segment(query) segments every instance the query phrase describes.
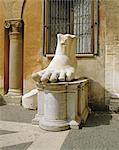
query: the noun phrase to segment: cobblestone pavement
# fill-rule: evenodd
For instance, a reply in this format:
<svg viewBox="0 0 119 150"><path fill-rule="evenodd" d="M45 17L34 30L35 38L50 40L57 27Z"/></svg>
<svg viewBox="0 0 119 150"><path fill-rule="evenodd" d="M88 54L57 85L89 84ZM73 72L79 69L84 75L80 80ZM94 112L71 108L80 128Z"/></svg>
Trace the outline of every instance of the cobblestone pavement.
<svg viewBox="0 0 119 150"><path fill-rule="evenodd" d="M48 132L41 129L37 126L35 126L31 125L31 121L34 117L36 111L31 110L27 110L19 106L15 106L5 105L4 106L0 106L0 150L119 150L119 114L117 114L106 112L92 112L88 119L86 124L79 130L71 130L60 132Z"/></svg>

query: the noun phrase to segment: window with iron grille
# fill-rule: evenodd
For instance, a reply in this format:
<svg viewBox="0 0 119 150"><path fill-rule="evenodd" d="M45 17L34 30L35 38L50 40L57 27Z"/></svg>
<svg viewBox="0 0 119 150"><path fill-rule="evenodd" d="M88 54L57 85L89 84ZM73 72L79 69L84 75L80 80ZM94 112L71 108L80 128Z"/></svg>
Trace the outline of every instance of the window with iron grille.
<svg viewBox="0 0 119 150"><path fill-rule="evenodd" d="M62 33L75 34L77 37L77 42L76 53L79 54L97 54L98 40L98 0L47 0L47 18L45 14L45 16L47 19L47 25L44 26L47 27L47 47L46 54L54 54L56 48L57 42L56 38L58 33Z"/></svg>

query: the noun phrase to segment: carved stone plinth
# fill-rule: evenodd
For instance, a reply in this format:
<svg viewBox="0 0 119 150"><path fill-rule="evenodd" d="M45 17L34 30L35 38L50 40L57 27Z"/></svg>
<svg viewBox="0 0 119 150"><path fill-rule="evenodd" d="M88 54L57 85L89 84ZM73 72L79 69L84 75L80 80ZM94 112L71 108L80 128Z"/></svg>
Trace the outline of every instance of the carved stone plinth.
<svg viewBox="0 0 119 150"><path fill-rule="evenodd" d="M109 108L110 110L115 112L119 112L119 93L115 93L111 95L110 99Z"/></svg>
<svg viewBox="0 0 119 150"><path fill-rule="evenodd" d="M48 84L41 83L38 83L37 86L39 91L38 102L38 111L36 116L33 120L34 125L35 124L39 124L40 127L46 130L53 131L58 131L65 130L69 128L79 128L79 124L80 126L81 122L85 122L89 113L88 102L88 80L86 79L78 79L80 80L69 82L46 83Z"/></svg>

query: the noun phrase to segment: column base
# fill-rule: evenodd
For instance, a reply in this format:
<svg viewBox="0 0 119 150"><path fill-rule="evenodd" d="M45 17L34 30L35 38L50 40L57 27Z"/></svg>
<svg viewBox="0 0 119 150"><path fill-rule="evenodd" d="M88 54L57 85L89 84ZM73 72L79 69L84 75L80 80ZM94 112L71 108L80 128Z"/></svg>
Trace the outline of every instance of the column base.
<svg viewBox="0 0 119 150"><path fill-rule="evenodd" d="M114 93L116 94L111 95L109 107L110 110L113 111L118 112L119 110L119 94L118 93Z"/></svg>
<svg viewBox="0 0 119 150"><path fill-rule="evenodd" d="M19 90L15 89L9 89L7 94L3 96L5 97L4 98L7 104L12 105L21 105L22 99L22 91L18 89Z"/></svg>
<svg viewBox="0 0 119 150"><path fill-rule="evenodd" d="M7 95L10 96L22 96L22 90L18 89L9 89Z"/></svg>
<svg viewBox="0 0 119 150"><path fill-rule="evenodd" d="M22 100L22 96L15 96L6 94L5 96L4 94L4 99L6 102L6 104L11 105L21 105Z"/></svg>
<svg viewBox="0 0 119 150"><path fill-rule="evenodd" d="M49 120L43 117L41 119L40 117L39 126L43 129L49 131L61 131L66 130L70 128L68 121L62 120Z"/></svg>

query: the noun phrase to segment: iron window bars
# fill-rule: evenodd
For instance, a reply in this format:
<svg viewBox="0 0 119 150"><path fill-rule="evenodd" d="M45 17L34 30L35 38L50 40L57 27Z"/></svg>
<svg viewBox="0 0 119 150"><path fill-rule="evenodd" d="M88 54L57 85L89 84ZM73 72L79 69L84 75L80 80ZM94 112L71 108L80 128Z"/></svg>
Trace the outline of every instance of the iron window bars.
<svg viewBox="0 0 119 150"><path fill-rule="evenodd" d="M76 53L79 54L97 54L98 52L98 0L47 0L47 7L45 7L47 11L47 13L44 10L47 24L45 26L47 30L46 29L47 41L47 47L46 54L54 54L56 47L56 37L57 33L64 33L75 34L77 37L77 44ZM47 14L47 18L46 15Z"/></svg>

